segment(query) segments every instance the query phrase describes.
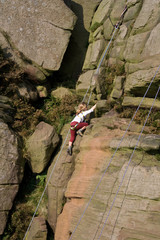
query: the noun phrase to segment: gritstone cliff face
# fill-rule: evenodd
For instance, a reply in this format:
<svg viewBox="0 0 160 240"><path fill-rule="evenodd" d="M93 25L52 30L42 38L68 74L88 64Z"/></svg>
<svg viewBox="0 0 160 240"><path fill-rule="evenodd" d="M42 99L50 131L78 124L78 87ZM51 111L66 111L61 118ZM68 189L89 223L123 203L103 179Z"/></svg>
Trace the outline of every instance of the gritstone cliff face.
<svg viewBox="0 0 160 240"><path fill-rule="evenodd" d="M155 1L151 2L147 0L143 1L138 0L136 1L127 1L128 9L123 19L123 23L118 30L108 54L103 63L99 71L99 75L95 83L94 95L98 100L109 98L108 89L112 90L110 97L112 101L122 99L122 106L138 106L144 94L160 63L159 44L159 23L160 1ZM48 188L49 196L49 218L52 228L56 231L55 238L57 240L69 239L76 226L82 213L106 167L113 153L113 149L116 148L120 138L127 127L128 121L121 119L118 120L116 115L112 119L107 115L100 119L95 119L92 121L93 125L88 128L83 139L80 144L79 155L76 149L73 156L69 161L65 158L56 170L56 182L54 176ZM159 226L159 212L160 208L159 199L160 194L159 189L159 159L159 136L147 135L149 137L143 136L137 150L129 167L125 178L103 232L102 239L146 239L144 240L157 239L160 237L160 233L157 226ZM113 161L106 174L82 220L75 232L72 239L98 239L101 229L109 211L118 188L137 140L137 136L142 127L134 124L131 128L129 133ZM113 25L119 21L119 17L126 4L126 1L110 1L102 0L93 17L90 29L89 45L83 67L84 72L80 77L77 83L77 93L84 93L89 86L96 68L109 41L113 30ZM146 108L150 107L160 82L160 73L158 72L155 78L152 86L142 106ZM108 77L109 73L108 68L119 68L116 74L114 81ZM160 104L159 99L156 102L155 108L159 110ZM63 180L63 175L67 175L67 181ZM61 166L63 166L63 174L60 174ZM146 129L146 133L148 134L153 131ZM71 172L74 166L75 161L75 168L71 177ZM76 144L77 145L79 141L77 137Z"/></svg>
<svg viewBox="0 0 160 240"><path fill-rule="evenodd" d="M155 154L159 152L160 144L160 136L148 133L149 128L145 128L146 135L142 135L140 142L126 173L124 180L114 203L113 201L127 167L132 152L141 130L142 126L133 123L120 148L112 160L110 165L90 203L81 221L73 235L73 239L85 240L88 239L98 239L100 234L105 220L110 210L110 213L102 235L102 239L143 239L148 240L160 238L159 223L159 217L160 205L159 201L160 193L159 189L160 175L160 164ZM74 154L72 158L63 153L66 158L61 163L62 169L59 165L56 171L56 176L59 171L59 178L54 176L53 180L49 186L49 202L54 204L49 206L49 218L52 223L55 221L55 217L62 211L58 218L55 237L56 240L64 240L69 239L77 224L97 185L109 163L117 146L130 120L124 119L119 119L117 115L107 114L101 118L92 120L81 141L79 147L80 152L75 157L77 146L73 148ZM65 193L66 203L62 202L62 194L65 190L67 177L65 173L73 168L74 161L75 163L75 169L67 185ZM63 211L60 210L64 204ZM77 138L77 143L81 140ZM150 153L154 150L154 155ZM62 182L65 183L62 188ZM70 177L70 172L67 176Z"/></svg>
<svg viewBox="0 0 160 240"><path fill-rule="evenodd" d="M136 107L140 102L160 63L160 50L159 46L160 34L160 0L121 0L103 0L27 1L6 1L0 1L0 48L5 52L5 56L22 66L33 78L28 79L32 84L26 83L18 84L19 97L25 97L29 100L37 101L38 97L46 97L48 93L46 86L36 86L40 82L44 83L50 74L57 71L69 77L73 76L75 82L83 65L83 71L77 82L76 93L84 95L90 84L96 69L107 45L111 38L115 24L119 21L122 12L127 4L127 10L124 16L122 23L117 30L107 55L104 60L94 81L92 100L98 100L99 111L105 113L117 102L122 107ZM74 240L99 239L104 222L108 218L101 237L105 240L154 240L160 238L160 214L160 167L159 158L160 140L159 135L152 134L153 128L146 127L137 148L132 161L128 167L122 186L119 188L129 160L142 128L140 125L132 124L119 150L113 159L84 216L74 233L75 228L86 206L105 170L129 123L129 120L121 118L112 111L100 118L93 118L82 139L78 136L74 145L72 158L66 154L67 142L64 148L53 175L50 179L47 190L48 198L48 216L36 218L31 229L29 236L34 239L35 235L41 233L42 239L47 237L46 219L55 234L55 240L68 240L72 234ZM2 96L0 109L1 127L0 131L1 157L1 171L0 186L2 202L0 212L2 222L0 229L0 235L3 234L8 215L22 179L24 165L17 136L13 133L6 123L14 122L14 117L8 113L14 111L11 107ZM156 76L147 97L142 104L143 109L150 107L160 82L160 70ZM42 159L43 168L34 172L41 172L50 160L53 149L47 146L53 145L49 135L49 140L42 139L45 155ZM63 143L69 127L66 125L61 133ZM48 179L54 166L56 155L48 171ZM153 109L160 109L159 95ZM40 167L36 158L36 168ZM34 156L35 145L32 151ZM57 138L55 146L59 143ZM53 91L53 97L57 95ZM115 195L116 199L112 206ZM52 131L50 126L48 132ZM31 90L34 84L34 91Z"/></svg>

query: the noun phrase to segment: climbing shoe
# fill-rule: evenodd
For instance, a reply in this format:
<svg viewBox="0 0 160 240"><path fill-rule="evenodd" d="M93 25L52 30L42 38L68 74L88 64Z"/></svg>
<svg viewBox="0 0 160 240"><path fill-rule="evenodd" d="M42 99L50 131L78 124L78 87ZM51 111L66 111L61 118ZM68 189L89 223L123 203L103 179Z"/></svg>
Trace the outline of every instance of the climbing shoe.
<svg viewBox="0 0 160 240"><path fill-rule="evenodd" d="M82 137L83 135L81 130L77 131L77 134Z"/></svg>
<svg viewBox="0 0 160 240"><path fill-rule="evenodd" d="M70 145L67 150L67 152L71 157L72 153L72 147Z"/></svg>

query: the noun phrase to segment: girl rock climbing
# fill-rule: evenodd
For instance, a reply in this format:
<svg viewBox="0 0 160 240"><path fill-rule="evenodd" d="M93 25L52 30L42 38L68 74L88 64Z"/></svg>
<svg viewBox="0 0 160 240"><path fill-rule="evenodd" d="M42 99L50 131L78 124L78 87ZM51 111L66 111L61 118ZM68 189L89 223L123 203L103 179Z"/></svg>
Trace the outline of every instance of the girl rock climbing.
<svg viewBox="0 0 160 240"><path fill-rule="evenodd" d="M88 125L88 123L86 122L84 122L86 116L95 110L96 106L96 104L91 108L88 110L87 111L87 107L86 103L82 102L81 105L80 103L76 112L76 115L70 124L71 126L70 130L71 136L69 143L69 145L67 151L69 155L72 155L72 145L75 139L76 133L81 136L83 136L82 132L85 130Z"/></svg>

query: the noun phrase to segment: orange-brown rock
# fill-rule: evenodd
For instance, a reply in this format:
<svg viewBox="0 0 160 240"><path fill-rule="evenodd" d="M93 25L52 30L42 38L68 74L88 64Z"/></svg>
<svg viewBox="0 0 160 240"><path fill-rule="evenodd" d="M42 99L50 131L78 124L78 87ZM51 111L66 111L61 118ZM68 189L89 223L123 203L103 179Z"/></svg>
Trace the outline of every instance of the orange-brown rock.
<svg viewBox="0 0 160 240"><path fill-rule="evenodd" d="M125 131L121 129L123 123L123 128L127 128L128 120L120 119L116 116L110 116L109 114L99 119L93 119L90 125L86 131L80 144L80 151L75 160L75 169L67 186L65 196L67 200L62 212L58 218L55 235L55 240L86 240L93 239L114 240L131 239L154 240L160 238L160 213L160 164L156 157L140 148L136 150L129 165L129 161L133 149L129 148L120 148L112 158L114 151L110 146L110 142L115 138L122 137ZM139 130L134 123L131 128L133 132L129 132L126 137L138 134ZM95 189L101 178L102 180L97 189ZM114 125L114 130L110 127Z"/></svg>

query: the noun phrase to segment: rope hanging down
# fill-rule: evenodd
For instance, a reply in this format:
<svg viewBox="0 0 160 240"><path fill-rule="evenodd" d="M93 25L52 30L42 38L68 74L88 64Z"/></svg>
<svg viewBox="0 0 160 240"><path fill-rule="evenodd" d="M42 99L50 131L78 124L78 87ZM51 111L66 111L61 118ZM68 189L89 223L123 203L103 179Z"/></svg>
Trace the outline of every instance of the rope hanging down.
<svg viewBox="0 0 160 240"><path fill-rule="evenodd" d="M68 137L69 131L69 129L63 145L59 154L56 161L54 166L49 177L44 190L39 201L36 209L34 213L28 228L23 239L24 240L25 240L28 232L31 226L35 216L38 210L38 209L43 197L46 190L49 182L53 173L57 163L59 159L65 144ZM107 52L109 47L111 43L111 41L112 41L116 31L120 25L123 19L124 15L127 10L127 5L121 15L121 20L117 25L116 23L115 30L112 35L111 39L108 45L100 62L96 71L97 74L99 71L99 69ZM88 92L91 86L91 83L89 87L89 88L88 88L84 97L83 100L84 101ZM91 97L91 95L92 93L91 92L88 102L88 105ZM72 238L72 235L71 236Z"/></svg>
<svg viewBox="0 0 160 240"><path fill-rule="evenodd" d="M112 34L111 38L108 44L105 49L103 54L101 58L97 68L92 78L89 86L86 92L82 101L83 103L85 99L87 95L87 94L89 91L92 85L92 80L94 76L98 75L99 71L99 70L106 55L111 44L116 33L119 28L119 27L122 23L124 16L124 15L128 9L127 6L128 5L126 5L122 13L121 14L120 19L116 25L112 25L114 26L114 30ZM87 104L88 106L91 98L92 92L92 91L91 91L89 99ZM109 18L110 20L110 17Z"/></svg>
<svg viewBox="0 0 160 240"><path fill-rule="evenodd" d="M160 68L160 64L157 70L148 87L142 99L133 116L127 128L118 145L109 162L105 170L96 187L91 197L86 205L86 206L75 228L72 233L72 234L69 239L70 240L74 237L73 236L81 221L93 198L96 192L104 177L113 159L121 144L128 130L131 125L131 124L133 121L141 105L149 90L158 72Z"/></svg>
<svg viewBox="0 0 160 240"><path fill-rule="evenodd" d="M59 154L56 161L54 166L49 177L44 190L39 201L35 211L33 215L31 220L24 237L23 240L25 240L28 232L31 226L35 216L38 210L38 209L43 197L46 190L49 182L56 166L61 154L67 139L69 134L69 129L63 145ZM124 15L127 10L127 7L126 10L122 12L121 17L120 16L121 20L117 25L116 23L115 29L109 42L102 57L98 66L96 70L96 74L98 74L99 70L100 67L108 50L111 43L117 30L121 23ZM88 92L91 87L92 81L91 81L90 85L87 90L82 101L83 102L84 102ZM91 91L87 104L88 106L91 98L92 92L92 91Z"/></svg>
<svg viewBox="0 0 160 240"><path fill-rule="evenodd" d="M100 234L98 238L98 240L100 240L100 238L102 235L104 228L109 217L110 213L112 209L118 194L121 187L126 174L128 169L133 157L135 151L137 147L140 140L142 134L144 130L144 128L147 122L153 107L156 99L159 93L160 89L160 88L159 86L153 102L148 114L144 124L140 133L137 141L133 151L130 158L127 166L123 176L120 184L117 191L112 203L106 218L104 223Z"/></svg>
<svg viewBox="0 0 160 240"><path fill-rule="evenodd" d="M24 237L23 240L25 240L28 232L33 222L35 216L38 210L40 204L43 198L44 194L46 190L52 175L59 159L61 155L62 151L64 147L69 134L70 129L69 131L68 129L68 132L61 149L60 153L59 153L56 161L54 165L52 170L45 187L40 199L37 206L35 211L33 215L31 220ZM107 52L112 41L115 34L115 32L114 32L110 41L107 46L106 50L105 51L100 62L96 71L98 73L100 67ZM90 85L87 90L82 101L83 102L84 102L88 92L89 92L90 87L91 89L91 85L92 81L90 84ZM87 104L88 106L91 98L92 92L92 91L91 91ZM116 26L116 30L118 29Z"/></svg>
<svg viewBox="0 0 160 240"><path fill-rule="evenodd" d="M43 192L37 206L35 211L33 215L29 225L26 232L24 237L23 240L25 240L28 232L33 222L35 216L38 210L38 209L43 197L48 185L52 175L57 164L63 149L69 134L69 129L68 132L64 142L61 149L59 153L56 161L53 167L50 175L47 182Z"/></svg>

